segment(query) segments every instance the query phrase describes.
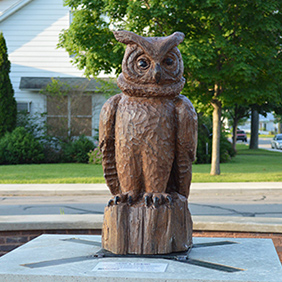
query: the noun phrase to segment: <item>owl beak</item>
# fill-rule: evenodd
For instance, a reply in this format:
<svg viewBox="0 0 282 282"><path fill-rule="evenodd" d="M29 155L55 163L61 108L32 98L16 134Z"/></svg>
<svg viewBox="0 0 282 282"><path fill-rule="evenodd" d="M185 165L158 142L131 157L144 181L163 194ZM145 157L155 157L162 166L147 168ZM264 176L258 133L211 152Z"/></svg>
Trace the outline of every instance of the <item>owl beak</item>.
<svg viewBox="0 0 282 282"><path fill-rule="evenodd" d="M158 85L159 81L160 83L161 75L161 69L160 64L157 63L155 66L155 68L153 72L153 77Z"/></svg>

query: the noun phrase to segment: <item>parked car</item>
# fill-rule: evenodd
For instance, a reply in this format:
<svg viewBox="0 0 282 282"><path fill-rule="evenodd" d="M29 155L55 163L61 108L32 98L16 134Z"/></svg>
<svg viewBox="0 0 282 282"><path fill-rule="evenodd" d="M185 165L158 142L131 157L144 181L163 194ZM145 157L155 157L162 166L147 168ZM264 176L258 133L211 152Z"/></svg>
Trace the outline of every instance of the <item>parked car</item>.
<svg viewBox="0 0 282 282"><path fill-rule="evenodd" d="M275 135L271 142L271 147L274 149L282 149L282 134L278 134L276 135Z"/></svg>
<svg viewBox="0 0 282 282"><path fill-rule="evenodd" d="M237 136L236 141L240 140L244 142L247 142L247 136L245 132L246 131L240 130L237 131Z"/></svg>

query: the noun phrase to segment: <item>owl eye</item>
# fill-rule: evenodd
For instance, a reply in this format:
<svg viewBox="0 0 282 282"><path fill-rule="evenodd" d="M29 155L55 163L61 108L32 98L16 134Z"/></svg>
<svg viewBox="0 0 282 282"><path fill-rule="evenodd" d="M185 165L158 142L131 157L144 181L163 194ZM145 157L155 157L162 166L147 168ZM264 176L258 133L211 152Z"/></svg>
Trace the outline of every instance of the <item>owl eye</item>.
<svg viewBox="0 0 282 282"><path fill-rule="evenodd" d="M173 65L174 61L173 59L168 57L169 58L165 58L164 61L164 63L169 66Z"/></svg>
<svg viewBox="0 0 282 282"><path fill-rule="evenodd" d="M148 61L144 59L140 59L137 63L137 66L142 69L147 69L149 66L150 65Z"/></svg>

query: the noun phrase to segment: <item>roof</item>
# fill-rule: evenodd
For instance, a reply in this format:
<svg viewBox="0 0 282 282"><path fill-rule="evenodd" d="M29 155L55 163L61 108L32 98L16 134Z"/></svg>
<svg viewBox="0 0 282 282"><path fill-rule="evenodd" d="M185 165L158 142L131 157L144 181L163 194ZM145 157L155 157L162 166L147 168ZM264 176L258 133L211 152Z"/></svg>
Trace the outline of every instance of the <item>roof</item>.
<svg viewBox="0 0 282 282"><path fill-rule="evenodd" d="M8 17L16 12L33 0L3 0L1 1L0 2L0 22L4 21Z"/></svg>
<svg viewBox="0 0 282 282"><path fill-rule="evenodd" d="M88 80L87 78L75 77L61 77L57 78L45 77L21 77L20 86L18 87L22 90L24 90L39 91L45 88L46 88L46 86L52 82L52 79L57 80L66 85L67 87L76 88L80 91L87 92L92 92L97 91L97 89L102 86L101 85L98 81L92 78L93 79Z"/></svg>

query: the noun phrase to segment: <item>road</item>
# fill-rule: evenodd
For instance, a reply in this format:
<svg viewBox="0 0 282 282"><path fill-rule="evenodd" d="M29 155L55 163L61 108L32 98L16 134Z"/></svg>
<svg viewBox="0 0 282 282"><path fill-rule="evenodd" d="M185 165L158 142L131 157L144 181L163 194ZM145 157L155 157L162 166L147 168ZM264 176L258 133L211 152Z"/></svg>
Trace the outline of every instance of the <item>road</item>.
<svg viewBox="0 0 282 282"><path fill-rule="evenodd" d="M236 216L245 217L282 217L282 198L281 191L270 195L267 191L263 191L240 195L241 194L234 195L234 192L226 193L220 195L216 194L203 195L202 193L191 191L191 195L189 198L189 207L192 215ZM104 209L110 196L97 195L92 197L86 196L28 196L24 197L18 196L0 198L1 203L0 208L0 215L23 215L46 214L103 214Z"/></svg>
<svg viewBox="0 0 282 282"><path fill-rule="evenodd" d="M271 142L272 138L267 138L268 137L264 138L259 138L259 148L261 149L265 149L273 151L281 152L282 154L282 150L274 149L271 148ZM245 144L249 145L250 138L249 138L247 143ZM237 141L237 143L239 143L242 141ZM228 140L231 141L231 140L232 139Z"/></svg>

